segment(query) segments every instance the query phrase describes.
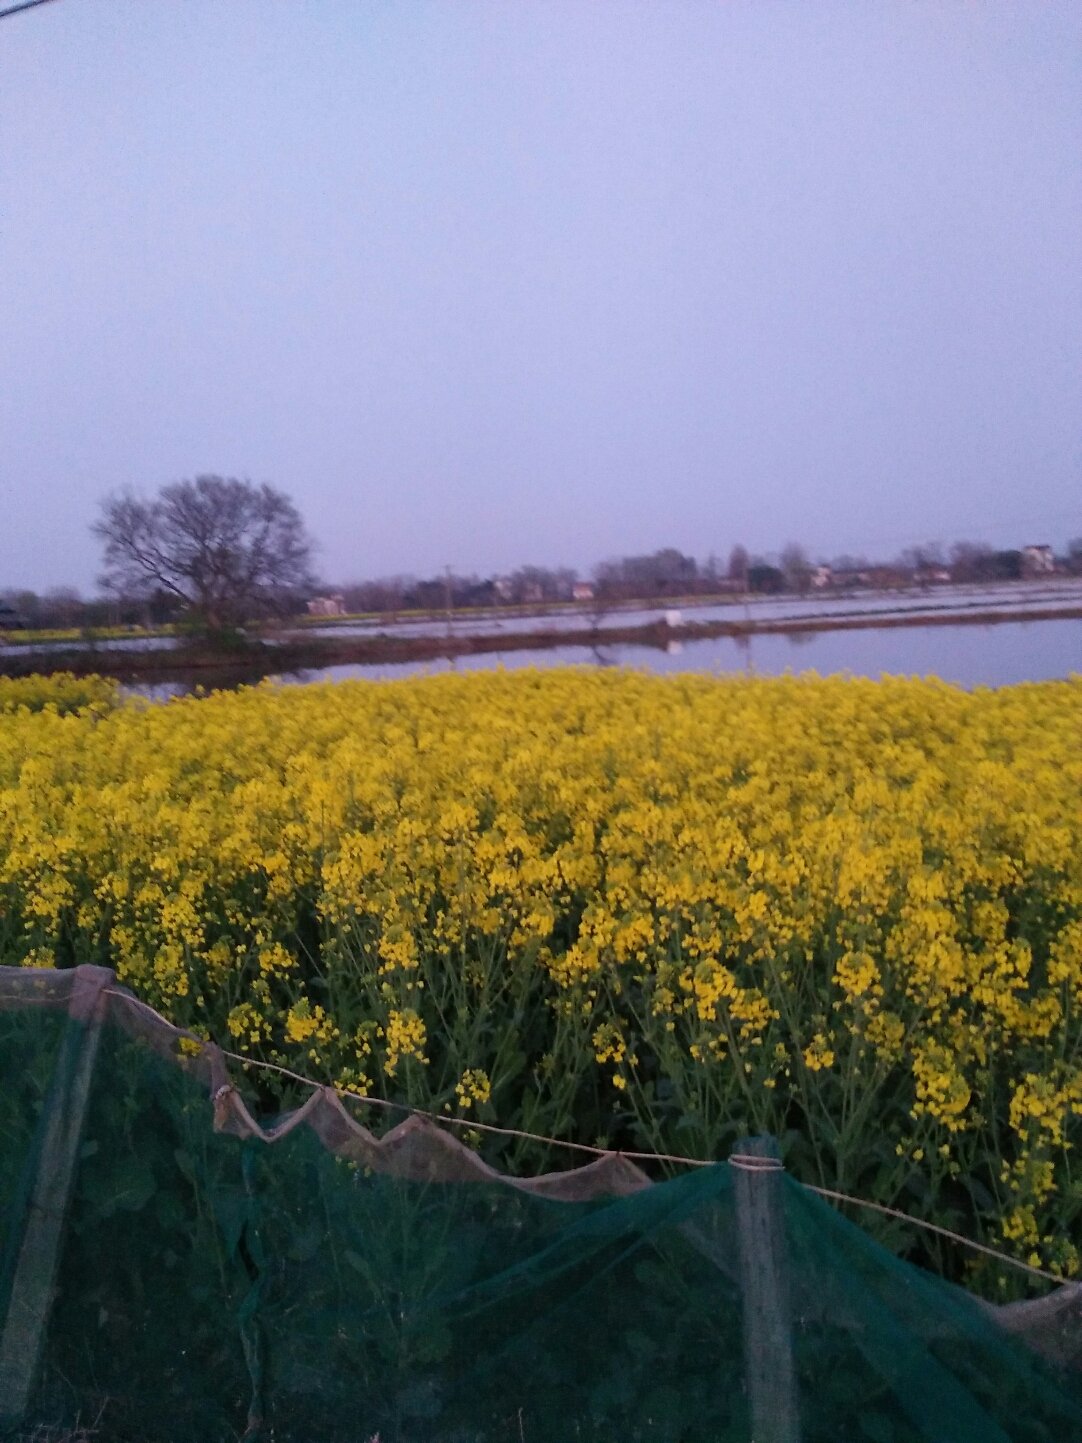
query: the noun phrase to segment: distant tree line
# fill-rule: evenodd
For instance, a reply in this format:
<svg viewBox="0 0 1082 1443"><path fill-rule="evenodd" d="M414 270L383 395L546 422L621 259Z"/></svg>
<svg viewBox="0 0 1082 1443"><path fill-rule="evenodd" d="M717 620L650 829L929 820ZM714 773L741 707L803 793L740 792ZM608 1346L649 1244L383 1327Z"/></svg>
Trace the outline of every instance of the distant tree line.
<svg viewBox="0 0 1082 1443"><path fill-rule="evenodd" d="M270 486L209 475L165 486L150 500L126 493L104 499L93 530L104 547L103 593L88 599L68 585L43 592L0 588L0 627L91 631L114 627L151 628L174 622L215 630L306 611L389 614L548 605L576 601L599 610L624 602L674 600L681 598L938 585L944 583L996 583L1054 572L1082 576L1082 536L1071 540L1063 554L1054 556L1047 546L998 549L982 543L959 540L948 551L937 541L909 548L888 563L848 554L813 561L804 547L792 541L775 555L754 554L738 543L724 561L712 553L703 562L673 547L601 561L587 579L571 568L524 565L504 575L485 577L446 570L432 577L396 575L329 588L317 582L310 569L312 544L292 500Z"/></svg>
<svg viewBox="0 0 1082 1443"><path fill-rule="evenodd" d="M97 630L119 627L141 628L158 626L177 620L178 608L173 600L165 596L139 598L102 594L86 599L76 587L58 586L40 593L24 588L0 588L0 611L9 626L18 626L36 630Z"/></svg>

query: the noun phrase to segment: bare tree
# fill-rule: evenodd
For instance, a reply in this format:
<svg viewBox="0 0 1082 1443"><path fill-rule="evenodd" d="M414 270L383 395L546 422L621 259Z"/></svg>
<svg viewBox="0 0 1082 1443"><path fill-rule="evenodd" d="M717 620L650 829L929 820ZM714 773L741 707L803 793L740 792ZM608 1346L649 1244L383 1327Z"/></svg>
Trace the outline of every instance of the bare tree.
<svg viewBox="0 0 1082 1443"><path fill-rule="evenodd" d="M784 574L786 585L790 591L806 592L810 588L812 568L805 550L799 543L789 542L780 554L780 568Z"/></svg>
<svg viewBox="0 0 1082 1443"><path fill-rule="evenodd" d="M951 546L949 563L952 579L956 581L978 581L986 578L992 570L990 560L994 554L992 546L982 543L960 541Z"/></svg>
<svg viewBox="0 0 1082 1443"><path fill-rule="evenodd" d="M728 564L728 576L730 580L739 581L746 592L747 589L747 578L749 566L749 556L745 547L738 543L731 548Z"/></svg>
<svg viewBox="0 0 1082 1443"><path fill-rule="evenodd" d="M946 564L943 548L939 541L930 541L923 544L907 548L900 553L899 562L905 568L916 572L933 568L943 568Z"/></svg>
<svg viewBox="0 0 1082 1443"><path fill-rule="evenodd" d="M145 596L162 591L180 601L212 631L282 608L313 583L309 567L312 547L302 520L291 499L271 486L206 475L167 485L149 502L128 492L105 499L93 532L104 542L104 585L116 593Z"/></svg>
<svg viewBox="0 0 1082 1443"><path fill-rule="evenodd" d="M78 625L83 619L86 608L78 590L69 586L57 586L47 591L42 599L42 608L45 616L46 624L63 628Z"/></svg>

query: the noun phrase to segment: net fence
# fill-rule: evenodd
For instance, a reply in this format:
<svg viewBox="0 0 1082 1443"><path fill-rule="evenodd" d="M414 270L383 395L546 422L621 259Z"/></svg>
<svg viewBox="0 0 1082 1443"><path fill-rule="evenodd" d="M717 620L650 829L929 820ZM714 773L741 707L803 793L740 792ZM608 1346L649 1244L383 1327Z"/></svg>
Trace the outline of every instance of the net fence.
<svg viewBox="0 0 1082 1443"><path fill-rule="evenodd" d="M299 1443L560 1443L564 1440L757 1443L981 1443L1082 1441L1082 1290L1070 1285L1030 1302L996 1308L893 1257L837 1211L783 1174L768 1144L751 1140L729 1161L660 1181L620 1154L526 1180L497 1173L464 1141L416 1115L376 1133L361 1105L317 1088L299 1106L268 1117L217 1048L198 1046L127 996L101 968L62 972L0 969L0 1204L4 1226L0 1284L0 1414L4 1436L22 1441L84 1436L121 1443L207 1443L244 1438Z"/></svg>

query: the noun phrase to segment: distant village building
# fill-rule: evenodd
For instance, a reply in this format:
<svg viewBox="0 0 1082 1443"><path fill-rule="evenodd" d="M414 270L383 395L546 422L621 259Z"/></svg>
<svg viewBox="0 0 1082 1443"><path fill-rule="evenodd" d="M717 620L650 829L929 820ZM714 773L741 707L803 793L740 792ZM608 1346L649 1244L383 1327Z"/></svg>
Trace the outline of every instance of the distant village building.
<svg viewBox="0 0 1082 1443"><path fill-rule="evenodd" d="M849 589L869 586L871 582L871 569L847 569L833 570L831 576L831 585L836 588Z"/></svg>
<svg viewBox="0 0 1082 1443"><path fill-rule="evenodd" d="M906 587L910 581L910 573L903 567L890 564L873 565L868 572L868 584L875 589L884 590L893 590Z"/></svg>
<svg viewBox="0 0 1082 1443"><path fill-rule="evenodd" d="M1044 544L1038 545L1028 545L1022 548L1022 571L1025 576L1034 576L1052 574L1055 570L1055 559L1051 546Z"/></svg>
<svg viewBox="0 0 1082 1443"><path fill-rule="evenodd" d="M511 578L506 576L494 578L493 584L496 594L500 601L505 602L510 602L513 595L513 584Z"/></svg>
<svg viewBox="0 0 1082 1443"><path fill-rule="evenodd" d="M836 589L849 590L862 589L890 590L906 586L912 580L912 573L905 569L891 565L873 564L866 567L849 569L834 569L831 584Z"/></svg>
<svg viewBox="0 0 1082 1443"><path fill-rule="evenodd" d="M831 586L833 579L833 569L828 565L818 565L812 569L810 576L811 585L813 589L823 589Z"/></svg>
<svg viewBox="0 0 1082 1443"><path fill-rule="evenodd" d="M310 615L318 617L341 617L346 615L343 594L338 594L314 597L307 604L307 610Z"/></svg>
<svg viewBox="0 0 1082 1443"><path fill-rule="evenodd" d="M580 602L585 602L594 600L594 588L592 584L588 582L575 582L572 587L572 600Z"/></svg>

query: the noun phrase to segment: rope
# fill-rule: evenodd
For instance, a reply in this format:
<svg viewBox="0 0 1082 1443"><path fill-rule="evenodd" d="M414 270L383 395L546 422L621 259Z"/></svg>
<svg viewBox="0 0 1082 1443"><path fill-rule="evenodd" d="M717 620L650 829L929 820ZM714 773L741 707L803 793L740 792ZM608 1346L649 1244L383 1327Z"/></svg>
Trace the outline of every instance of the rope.
<svg viewBox="0 0 1082 1443"><path fill-rule="evenodd" d="M542 1143L599 1158L617 1155L631 1160L666 1162L696 1167L714 1166L713 1160L652 1152L638 1152L608 1149L529 1132L524 1130L497 1126L468 1118L453 1117L430 1112L410 1105L368 1095L349 1088L335 1087L334 1091L338 1094L372 1107L421 1117L435 1124ZM221 1055L245 1067L263 1069L286 1077L306 1087L321 1091L325 1085L286 1067L219 1048ZM141 1008L173 1030L205 1046L206 1040L171 1024L149 1005L124 990L105 988L104 993Z"/></svg>
<svg viewBox="0 0 1082 1443"><path fill-rule="evenodd" d="M934 1233L1021 1270L1061 1286L1068 1286L1068 1280L1045 1269L1021 1261L984 1244L975 1241L944 1227L909 1215L892 1207L809 1184L802 1184L806 1190L828 1199L870 1209Z"/></svg>
<svg viewBox="0 0 1082 1443"><path fill-rule="evenodd" d="M596 1158L619 1156L630 1160L668 1162L697 1167L714 1166L713 1161L669 1154L608 1149L538 1134L523 1130L492 1125L468 1118L443 1115L410 1105L370 1096L350 1089L335 1087L335 1093L367 1105L421 1117L435 1124L542 1143L571 1151L588 1154ZM244 1066L262 1068L280 1073L317 1090L323 1085L280 1066L220 1049L222 1055Z"/></svg>
<svg viewBox="0 0 1082 1443"><path fill-rule="evenodd" d="M0 996L0 1012L34 1006L47 1006L61 1011L67 1004L68 998L51 995L46 995L38 997L26 997L18 993L3 992ZM124 996L119 992L111 995Z"/></svg>
<svg viewBox="0 0 1082 1443"><path fill-rule="evenodd" d="M693 1167L716 1166L715 1160L662 1153L606 1149L516 1129L496 1126L469 1119L445 1116L386 1099L371 1097L348 1088L334 1088L337 1094L370 1106L421 1117L434 1124L535 1142L599 1158L617 1156L634 1161L669 1163ZM829 1200L871 1210L940 1236L1060 1287L1069 1286L1069 1280L1040 1267L1029 1264L947 1228L912 1216L892 1207L823 1187L800 1183L805 1190ZM245 1067L254 1067L277 1073L314 1090L323 1090L325 1085L283 1066L220 1049L221 1055ZM727 1159L730 1166L750 1172L785 1171L780 1159L736 1152ZM170 1023L148 1004L121 989L103 988L103 995L115 996L146 1011L173 1031L205 1046L205 1040ZM228 1089L220 1088L215 1096L215 1102Z"/></svg>

